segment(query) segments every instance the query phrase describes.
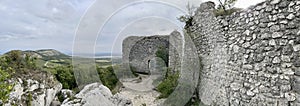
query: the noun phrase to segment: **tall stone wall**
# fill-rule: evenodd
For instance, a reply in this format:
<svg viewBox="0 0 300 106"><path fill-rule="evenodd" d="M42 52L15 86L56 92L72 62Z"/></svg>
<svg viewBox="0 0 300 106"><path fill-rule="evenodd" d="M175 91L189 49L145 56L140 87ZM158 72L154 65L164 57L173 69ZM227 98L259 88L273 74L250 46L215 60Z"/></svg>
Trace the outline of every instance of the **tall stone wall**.
<svg viewBox="0 0 300 106"><path fill-rule="evenodd" d="M193 17L192 26L187 28L190 32L190 36L193 40L198 50L198 54L202 59L203 69L201 73L201 79L199 83L199 97L204 104L211 105L231 105L238 106L242 105L253 106L300 106L300 51L300 0L267 0L266 1L239 12L234 13L230 16L218 17L214 17L214 4L210 2L203 3Z"/></svg>

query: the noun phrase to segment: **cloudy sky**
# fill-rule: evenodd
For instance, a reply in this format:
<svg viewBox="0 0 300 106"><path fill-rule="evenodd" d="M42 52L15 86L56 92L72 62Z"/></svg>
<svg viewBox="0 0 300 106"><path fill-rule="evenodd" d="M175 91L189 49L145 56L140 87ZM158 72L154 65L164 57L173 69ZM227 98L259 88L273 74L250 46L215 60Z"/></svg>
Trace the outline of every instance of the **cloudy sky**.
<svg viewBox="0 0 300 106"><path fill-rule="evenodd" d="M200 3L209 0L0 0L0 54L14 49L27 50L47 49L49 48L58 50L70 54L74 51L77 53L89 54L87 53L106 53L111 52L121 54L121 49L122 39L131 35L137 35L141 36L146 35L169 34L172 30L181 30L184 24L179 22L175 18L185 13L186 9L185 7L188 2L195 6L199 6ZM251 5L264 1L265 0L238 0L235 7L246 8ZM218 0L210 0L215 2Z"/></svg>

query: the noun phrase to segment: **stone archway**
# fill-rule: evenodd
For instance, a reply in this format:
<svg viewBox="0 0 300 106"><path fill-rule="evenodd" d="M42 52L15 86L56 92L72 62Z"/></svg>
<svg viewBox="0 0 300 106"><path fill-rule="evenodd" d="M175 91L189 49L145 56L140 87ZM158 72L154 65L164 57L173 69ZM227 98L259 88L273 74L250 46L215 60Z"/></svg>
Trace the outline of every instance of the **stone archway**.
<svg viewBox="0 0 300 106"><path fill-rule="evenodd" d="M151 62L154 57L155 59L155 55L159 47L160 48L166 48L168 52L169 46L169 36L160 36L156 35L158 36L140 37L135 37L140 40L138 40L132 43L134 43L129 51L129 62L131 67L134 67L135 70L133 70L134 72L142 74L150 74Z"/></svg>

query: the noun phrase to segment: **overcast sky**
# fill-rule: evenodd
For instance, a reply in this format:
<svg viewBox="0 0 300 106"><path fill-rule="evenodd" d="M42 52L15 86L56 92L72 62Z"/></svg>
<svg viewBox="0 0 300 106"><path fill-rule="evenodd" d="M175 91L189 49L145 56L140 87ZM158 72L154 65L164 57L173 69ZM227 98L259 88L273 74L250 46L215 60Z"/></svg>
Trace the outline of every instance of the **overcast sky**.
<svg viewBox="0 0 300 106"><path fill-rule="evenodd" d="M168 34L174 30L181 30L183 26L183 23L178 22L176 18L184 13L187 2L189 2L195 6L199 6L200 2L209 1L207 0L95 0L16 0L0 0L0 53L3 53L13 49L28 50L47 49L49 48L58 50L70 54L72 51L74 42L80 46L80 51L83 53L90 53L91 48L95 49L96 53L105 53L113 51L115 53L120 53L122 40L127 36L133 35L137 35L141 36L145 35ZM265 0L239 0L234 7L245 8L251 5L264 1ZM218 0L210 0L215 2ZM78 36L75 36L76 31Z"/></svg>

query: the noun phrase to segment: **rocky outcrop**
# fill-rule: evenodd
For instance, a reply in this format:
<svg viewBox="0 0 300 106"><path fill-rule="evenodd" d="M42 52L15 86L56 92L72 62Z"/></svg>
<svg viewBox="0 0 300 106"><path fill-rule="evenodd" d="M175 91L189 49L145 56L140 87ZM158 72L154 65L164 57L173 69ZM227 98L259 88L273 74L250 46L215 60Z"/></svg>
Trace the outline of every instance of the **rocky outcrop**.
<svg viewBox="0 0 300 106"><path fill-rule="evenodd" d="M105 86L99 83L94 83L92 84L86 85L80 92L73 97L67 99L63 101L62 106L131 106L132 104L130 100L119 94L113 95L109 89Z"/></svg>
<svg viewBox="0 0 300 106"><path fill-rule="evenodd" d="M300 24L296 24L300 22L300 1L294 0L267 0L263 2L244 10L240 11L228 16L220 17L215 17L213 4L210 2L202 4L193 17L192 25L188 27L190 32L190 36L193 40L198 50L198 54L202 59L203 69L201 75L201 80L199 84L199 96L202 102L209 105L218 105L241 106L239 105L256 106L266 105L275 106L295 106L300 105L299 75L300 47Z"/></svg>
<svg viewBox="0 0 300 106"><path fill-rule="evenodd" d="M38 73L40 74L36 74L36 76L43 76L46 78L40 79L38 80L33 77L29 78L24 78L26 77L20 78L15 78L11 80L15 84L13 90L10 94L8 103L3 106L7 106L15 105L22 106L50 106L51 104L55 99L56 95L62 88L62 84L57 81L54 78L54 77L48 74L44 73Z"/></svg>
<svg viewBox="0 0 300 106"><path fill-rule="evenodd" d="M120 106L132 106L132 102L121 94L117 94L113 95L109 89L105 86L101 84L97 83L90 84L84 87L78 94L74 95L73 91L72 90L64 89L62 91L62 84L53 79L53 82L42 81L30 79L25 80L25 79L18 78L15 82L14 90L10 94L10 95L8 103L4 104L4 106L12 106L16 105L21 106L61 106L59 105L66 106ZM63 96L60 99L64 100L62 104L59 101L57 96Z"/></svg>

